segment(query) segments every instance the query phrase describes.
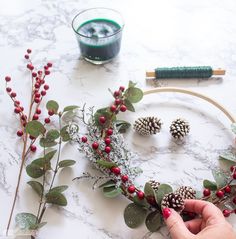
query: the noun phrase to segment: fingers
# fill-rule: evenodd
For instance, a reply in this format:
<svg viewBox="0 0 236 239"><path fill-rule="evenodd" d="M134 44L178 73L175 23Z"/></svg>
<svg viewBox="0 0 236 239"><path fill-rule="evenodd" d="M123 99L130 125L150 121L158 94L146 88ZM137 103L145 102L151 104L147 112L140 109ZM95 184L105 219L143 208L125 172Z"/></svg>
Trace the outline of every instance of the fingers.
<svg viewBox="0 0 236 239"><path fill-rule="evenodd" d="M166 208L164 209L163 210L163 216L165 219L166 224L169 231L172 239L191 239L193 235L190 232L185 225L182 219L178 213L172 209Z"/></svg>
<svg viewBox="0 0 236 239"><path fill-rule="evenodd" d="M198 218L199 219L195 219L185 222L185 224L188 229L191 233L195 234L199 233L204 225L201 225L205 222L202 219Z"/></svg>
<svg viewBox="0 0 236 239"><path fill-rule="evenodd" d="M200 200L185 200L185 210L199 214L201 214L203 219L206 223L208 225L210 225L222 222L223 221L225 221L225 219L221 211L215 206L212 203Z"/></svg>

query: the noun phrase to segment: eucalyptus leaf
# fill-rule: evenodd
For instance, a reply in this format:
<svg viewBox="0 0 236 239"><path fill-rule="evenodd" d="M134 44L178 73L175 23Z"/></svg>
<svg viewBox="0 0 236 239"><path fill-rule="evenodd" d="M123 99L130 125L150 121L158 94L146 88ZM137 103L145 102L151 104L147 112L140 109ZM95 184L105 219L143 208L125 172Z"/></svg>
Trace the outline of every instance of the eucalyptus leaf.
<svg viewBox="0 0 236 239"><path fill-rule="evenodd" d="M162 225L162 217L160 213L161 212L155 211L148 214L148 215L145 222L147 229L151 232L156 232Z"/></svg>
<svg viewBox="0 0 236 239"><path fill-rule="evenodd" d="M158 188L158 189L155 194L155 196L156 202L160 205L162 200L165 195L170 193L174 191L173 190L171 186L167 184L161 184Z"/></svg>
<svg viewBox="0 0 236 239"><path fill-rule="evenodd" d="M60 185L62 186L58 186L53 188L49 191L50 193L53 192L59 192L60 193L68 189L68 186L66 185Z"/></svg>
<svg viewBox="0 0 236 239"><path fill-rule="evenodd" d="M31 164L34 164L38 166L45 171L50 170L51 168L51 162L46 160L44 159L46 158L40 158L33 160Z"/></svg>
<svg viewBox="0 0 236 239"><path fill-rule="evenodd" d="M217 190L217 184L215 182L208 180L204 180L203 183L204 188L206 188L214 191Z"/></svg>
<svg viewBox="0 0 236 239"><path fill-rule="evenodd" d="M42 123L38 122L40 121L32 120L34 121L31 121L27 123L25 128L26 132L27 133L32 136L36 138L40 135L43 135L44 134L46 130Z"/></svg>
<svg viewBox="0 0 236 239"><path fill-rule="evenodd" d="M59 162L58 167L59 165L59 168L69 167L75 164L77 162L74 160L66 159L68 160L63 160Z"/></svg>
<svg viewBox="0 0 236 239"><path fill-rule="evenodd" d="M137 197L139 196L135 195L133 198L133 202L138 205L144 207L149 208L150 206L151 205L147 202L146 198L142 199L142 200Z"/></svg>
<svg viewBox="0 0 236 239"><path fill-rule="evenodd" d="M66 112L74 110L80 107L76 105L70 105L72 106L68 106L63 109L63 113Z"/></svg>
<svg viewBox="0 0 236 239"><path fill-rule="evenodd" d="M28 213L18 213L15 218L16 223L21 230L27 230L31 229L31 227L35 225L37 220L37 218L34 214Z"/></svg>
<svg viewBox="0 0 236 239"><path fill-rule="evenodd" d="M36 181L30 181L26 183L29 184L36 193L40 196L43 194L43 186L40 182Z"/></svg>
<svg viewBox="0 0 236 239"><path fill-rule="evenodd" d="M55 129L52 129L48 131L46 135L46 138L49 140L53 141L59 138L60 136L60 135L59 131Z"/></svg>
<svg viewBox="0 0 236 239"><path fill-rule="evenodd" d="M230 152L226 152L222 154L221 153L220 158L221 160L225 160L230 161L236 163L236 155Z"/></svg>
<svg viewBox="0 0 236 239"><path fill-rule="evenodd" d="M41 228L47 224L47 222L40 222L42 223L37 223L33 225L28 229L32 230L37 230Z"/></svg>
<svg viewBox="0 0 236 239"><path fill-rule="evenodd" d="M131 102L127 99L125 99L124 102L125 105L129 111L134 112L135 112L135 109Z"/></svg>
<svg viewBox="0 0 236 239"><path fill-rule="evenodd" d="M97 160L96 162L98 165L109 169L113 167L117 167L117 164L116 163L103 160Z"/></svg>
<svg viewBox="0 0 236 239"><path fill-rule="evenodd" d="M215 180L218 188L220 188L224 187L227 183L228 179L227 181L227 178L224 173L217 170L212 170L212 173Z"/></svg>
<svg viewBox="0 0 236 239"><path fill-rule="evenodd" d="M116 120L114 123L118 131L118 132L122 133L126 132L127 129L130 128L131 124L129 122L122 120Z"/></svg>
<svg viewBox="0 0 236 239"><path fill-rule="evenodd" d="M47 110L51 110L56 114L57 114L59 107L58 103L56 101L52 100L51 100L47 102L46 106Z"/></svg>
<svg viewBox="0 0 236 239"><path fill-rule="evenodd" d="M43 171L38 165L32 163L30 164L26 167L26 171L29 176L33 178L37 178L41 177L44 173L44 169Z"/></svg>
<svg viewBox="0 0 236 239"><path fill-rule="evenodd" d="M46 138L41 138L39 143L41 147L46 148L53 147L57 145L57 144L58 143L53 140Z"/></svg>
<svg viewBox="0 0 236 239"><path fill-rule="evenodd" d="M52 151L51 151L46 154L45 154L44 158L49 161L53 158L57 151L58 150L54 150Z"/></svg>
<svg viewBox="0 0 236 239"><path fill-rule="evenodd" d="M117 188L114 186L110 187L104 187L103 190L104 196L109 198L113 198L119 196L122 192L123 191L119 188Z"/></svg>
<svg viewBox="0 0 236 239"><path fill-rule="evenodd" d="M57 191L52 191L48 192L45 196L46 198L46 202L49 203L61 206L65 206L67 205L67 201L64 195Z"/></svg>
<svg viewBox="0 0 236 239"><path fill-rule="evenodd" d="M69 133L67 131L69 125L64 126L61 130L60 133L62 140L62 141L66 142L70 140L71 139Z"/></svg>
<svg viewBox="0 0 236 239"><path fill-rule="evenodd" d="M110 187L111 187L116 185L114 181L112 180L110 180L100 185L99 188Z"/></svg>
<svg viewBox="0 0 236 239"><path fill-rule="evenodd" d="M144 190L145 195L148 196L154 196L155 194L155 192L152 187L150 183L147 182L145 185Z"/></svg>
<svg viewBox="0 0 236 239"><path fill-rule="evenodd" d="M140 101L143 97L143 93L141 89L135 87L132 87L128 88L125 92L125 94L128 100L132 103L136 103Z"/></svg>
<svg viewBox="0 0 236 239"><path fill-rule="evenodd" d="M131 203L125 208L124 213L124 219L127 226L131 228L136 228L141 225L144 221L147 213L147 210L144 208L134 203Z"/></svg>

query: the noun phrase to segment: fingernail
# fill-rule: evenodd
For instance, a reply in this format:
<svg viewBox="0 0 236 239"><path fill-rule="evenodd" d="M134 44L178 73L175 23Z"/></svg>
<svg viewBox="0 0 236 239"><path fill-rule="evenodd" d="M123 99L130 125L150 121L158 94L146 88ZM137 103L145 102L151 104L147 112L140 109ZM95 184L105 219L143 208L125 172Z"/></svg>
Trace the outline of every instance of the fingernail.
<svg viewBox="0 0 236 239"><path fill-rule="evenodd" d="M166 220L171 214L171 210L168 208L164 208L162 211L163 216Z"/></svg>

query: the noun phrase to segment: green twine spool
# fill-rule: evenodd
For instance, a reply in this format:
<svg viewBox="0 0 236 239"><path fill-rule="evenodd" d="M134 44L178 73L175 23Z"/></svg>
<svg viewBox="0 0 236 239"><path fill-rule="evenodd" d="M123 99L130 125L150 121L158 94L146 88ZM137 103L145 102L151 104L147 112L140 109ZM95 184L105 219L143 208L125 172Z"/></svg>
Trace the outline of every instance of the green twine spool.
<svg viewBox="0 0 236 239"><path fill-rule="evenodd" d="M165 67L161 68L156 68L155 70L155 74L157 79L170 78L208 78L212 76L213 72L212 68L209 66L198 66L196 67L173 67L169 68Z"/></svg>

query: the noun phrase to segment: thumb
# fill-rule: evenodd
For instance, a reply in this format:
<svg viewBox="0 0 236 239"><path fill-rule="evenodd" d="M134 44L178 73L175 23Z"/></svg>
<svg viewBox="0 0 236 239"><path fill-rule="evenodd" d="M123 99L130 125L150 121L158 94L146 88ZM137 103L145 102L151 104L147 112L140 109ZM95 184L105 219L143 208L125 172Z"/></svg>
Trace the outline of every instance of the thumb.
<svg viewBox="0 0 236 239"><path fill-rule="evenodd" d="M193 235L190 232L185 225L182 219L178 213L174 210L169 208L164 208L162 212L168 229L170 233L172 239L191 239Z"/></svg>

